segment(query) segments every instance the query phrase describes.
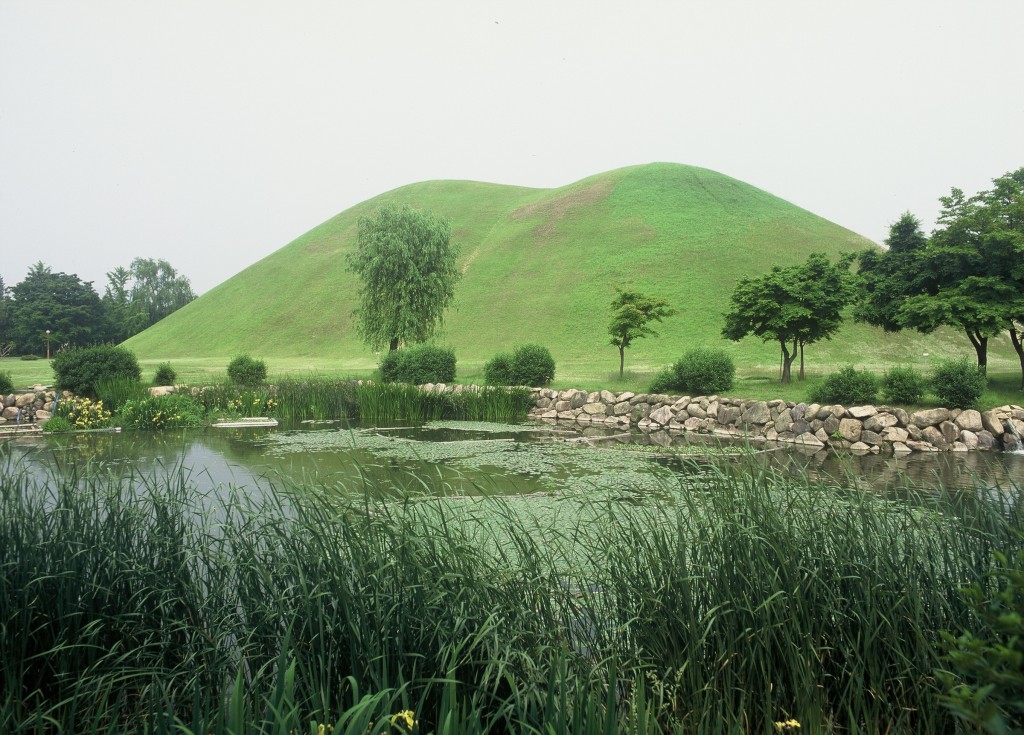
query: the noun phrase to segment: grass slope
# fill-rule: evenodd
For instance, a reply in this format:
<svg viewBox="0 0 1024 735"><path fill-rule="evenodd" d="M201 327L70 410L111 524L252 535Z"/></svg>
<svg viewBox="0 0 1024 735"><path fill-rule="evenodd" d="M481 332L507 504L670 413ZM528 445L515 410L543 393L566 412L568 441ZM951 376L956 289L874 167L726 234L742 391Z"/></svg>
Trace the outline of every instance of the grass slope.
<svg viewBox="0 0 1024 735"><path fill-rule="evenodd" d="M712 171L683 165L658 163L609 171L557 189L545 190L462 181L430 181L400 188L348 209L246 269L127 343L143 360L190 358L226 359L241 352L357 371L373 368L378 358L355 337L350 314L356 304L357 282L346 269L344 255L355 247L357 220L388 200L434 211L450 219L464 274L441 341L454 347L459 358L460 378L477 374L484 360L513 344L536 340L550 347L561 372L584 380L607 378L617 366L617 351L607 343L608 305L618 287L632 287L668 299L680 312L660 326L661 339L640 340L627 354L627 368L642 377L670 363L689 347L704 344L726 347L742 369L770 372L778 364L778 347L750 338L734 344L719 337L729 298L738 277L760 275L774 264L793 265L817 250L833 256L874 246L868 240L760 189ZM845 363L876 366L898 362L922 364L930 356L972 354L964 336L949 331L930 336L884 335L880 330L849 323L833 342L807 348L808 366L818 374ZM996 345L989 362L995 367L1012 367L1012 353Z"/></svg>

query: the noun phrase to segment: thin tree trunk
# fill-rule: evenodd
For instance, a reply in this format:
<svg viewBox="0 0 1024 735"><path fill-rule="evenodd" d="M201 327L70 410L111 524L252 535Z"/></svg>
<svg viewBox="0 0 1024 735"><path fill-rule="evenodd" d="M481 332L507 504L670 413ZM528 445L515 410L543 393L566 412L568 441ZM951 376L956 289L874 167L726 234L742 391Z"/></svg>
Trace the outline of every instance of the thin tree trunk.
<svg viewBox="0 0 1024 735"><path fill-rule="evenodd" d="M782 363L783 363L781 383L791 383L791 366L797 355L798 348L796 340L794 340L793 351L789 351L785 340L780 340L780 344L782 353Z"/></svg>
<svg viewBox="0 0 1024 735"><path fill-rule="evenodd" d="M1009 332L1013 346L1018 356L1021 368L1021 379L1020 390L1024 392L1024 325L1019 331L1013 322L1011 322Z"/></svg>
<svg viewBox="0 0 1024 735"><path fill-rule="evenodd" d="M390 342L390 346L389 351L392 352L398 350L399 340L397 337L393 337Z"/></svg>
<svg viewBox="0 0 1024 735"><path fill-rule="evenodd" d="M804 361L804 342L801 340L799 344L800 363L799 367L798 380L802 382L805 378Z"/></svg>
<svg viewBox="0 0 1024 735"><path fill-rule="evenodd" d="M979 372L983 375L987 374L987 345L988 337L975 330L965 329L970 340L976 351Z"/></svg>
<svg viewBox="0 0 1024 735"><path fill-rule="evenodd" d="M619 381L623 380L624 374L624 347L620 345L619 348L620 358L620 362Z"/></svg>

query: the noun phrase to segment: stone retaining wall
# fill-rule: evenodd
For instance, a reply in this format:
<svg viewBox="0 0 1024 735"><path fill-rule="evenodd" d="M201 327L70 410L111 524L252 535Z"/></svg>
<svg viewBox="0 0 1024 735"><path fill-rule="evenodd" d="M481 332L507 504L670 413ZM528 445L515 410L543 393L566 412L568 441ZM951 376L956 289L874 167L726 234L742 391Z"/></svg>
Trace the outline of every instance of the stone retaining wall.
<svg viewBox="0 0 1024 735"><path fill-rule="evenodd" d="M33 390L21 393L14 393L4 396L0 396L2 407L0 411L0 426L7 424L13 424L17 422L19 411L24 415L23 409L29 406L34 407L35 421L44 421L50 417L57 394L54 390L40 386L36 386ZM69 392L64 392L65 397L71 396Z"/></svg>
<svg viewBox="0 0 1024 735"><path fill-rule="evenodd" d="M900 408L873 405L851 407L787 402L782 400L763 401L711 396L686 396L582 391L573 389L558 391L545 388L532 391L536 406L529 414L538 419L626 428L634 425L642 431L694 432L754 440L790 443L821 449L829 447L865 452L908 453L918 451L1021 450L1024 431L1024 408L1013 404L986 411L937 408L908 412Z"/></svg>

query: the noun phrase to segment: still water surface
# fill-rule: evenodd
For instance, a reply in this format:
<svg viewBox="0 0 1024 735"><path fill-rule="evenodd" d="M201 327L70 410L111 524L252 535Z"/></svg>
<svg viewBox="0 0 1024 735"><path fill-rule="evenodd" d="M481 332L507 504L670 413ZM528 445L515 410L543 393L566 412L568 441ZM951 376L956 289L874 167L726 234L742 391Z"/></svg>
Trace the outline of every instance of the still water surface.
<svg viewBox="0 0 1024 735"><path fill-rule="evenodd" d="M834 484L889 490L937 485L972 490L995 488L1015 494L1024 484L1024 454L989 452L914 454L902 457L839 455L823 451L812 454L789 446L726 444L692 437L630 433L561 426L492 424L469 422L437 422L421 426L361 426L335 422L273 428L209 429L156 433L92 433L10 438L0 448L18 465L40 472L63 475L71 466L95 465L120 476L153 477L180 468L188 472L192 483L200 488L265 486L269 482L337 488L339 492L418 493L457 495L552 493L585 493L595 490L641 495L684 477L718 468L772 469L789 474L803 474Z"/></svg>

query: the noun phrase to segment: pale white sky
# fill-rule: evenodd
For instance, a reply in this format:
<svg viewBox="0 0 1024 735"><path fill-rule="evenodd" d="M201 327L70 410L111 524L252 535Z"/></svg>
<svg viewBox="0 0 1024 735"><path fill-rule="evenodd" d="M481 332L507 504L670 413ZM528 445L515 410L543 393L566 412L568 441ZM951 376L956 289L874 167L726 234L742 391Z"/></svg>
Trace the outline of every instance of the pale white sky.
<svg viewBox="0 0 1024 735"><path fill-rule="evenodd" d="M0 275L13 286L36 260L91 281L102 295L106 272L139 256L168 259L202 293L334 214L384 191L415 181L450 178L554 188L617 167L659 160L698 165L747 181L879 242L901 212L910 209L931 228L941 196L955 185L971 193L1024 164L1024 0L716 1L515 2L174 0L0 0Z"/></svg>

